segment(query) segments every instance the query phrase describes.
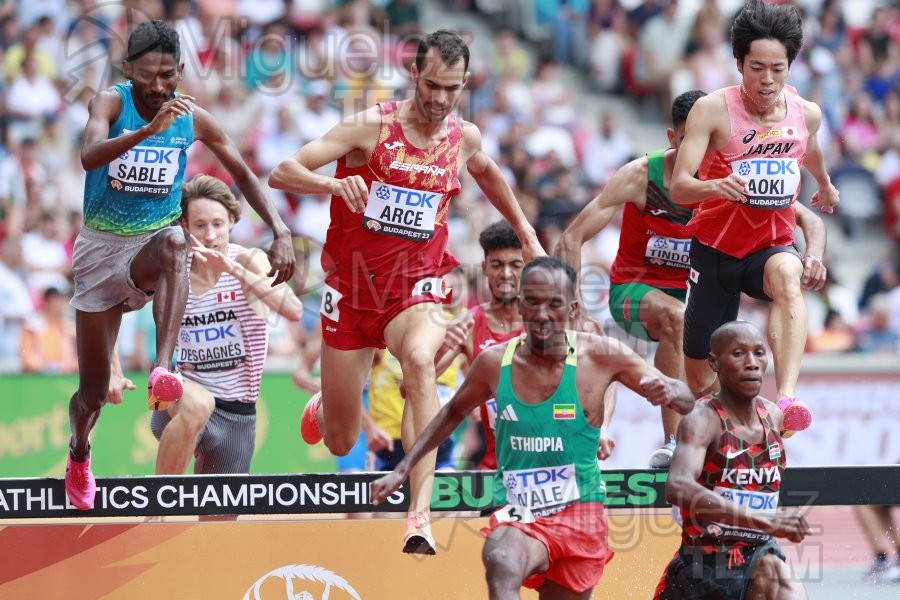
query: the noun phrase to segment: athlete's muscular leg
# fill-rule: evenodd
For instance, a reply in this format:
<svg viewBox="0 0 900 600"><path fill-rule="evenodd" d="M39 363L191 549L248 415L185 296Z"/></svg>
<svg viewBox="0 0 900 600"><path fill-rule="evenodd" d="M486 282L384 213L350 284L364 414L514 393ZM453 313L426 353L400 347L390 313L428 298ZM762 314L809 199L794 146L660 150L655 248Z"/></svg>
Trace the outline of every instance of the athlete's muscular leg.
<svg viewBox="0 0 900 600"><path fill-rule="evenodd" d="M366 377L371 367L375 349L367 348L352 350L338 350L323 342L321 357L321 375L322 397L318 415L318 423L326 446L333 455L346 456L358 440L361 428L362 404L362 393Z"/></svg>
<svg viewBox="0 0 900 600"><path fill-rule="evenodd" d="M110 361L114 350L122 315L122 306L119 305L98 313L90 313L76 310L76 343L79 366L79 387L70 399L69 413L72 436L71 445L73 458L80 462L86 457L89 447L89 435L99 416L101 409L106 402L111 372Z"/></svg>
<svg viewBox="0 0 900 600"><path fill-rule="evenodd" d="M400 313L385 328L384 337L389 350L401 364L406 392L402 426L403 447L408 450L436 415L439 409L435 379L434 357L444 339L445 329L441 306L433 303L423 303L411 306ZM414 497L409 510L416 512L428 512L432 493L436 451L432 451L422 458L409 475Z"/></svg>
<svg viewBox="0 0 900 600"><path fill-rule="evenodd" d="M696 398L700 398L708 394L718 391L718 380L715 372L713 372L709 366L707 359L695 359L684 356L685 379L686 383L694 394Z"/></svg>
<svg viewBox="0 0 900 600"><path fill-rule="evenodd" d="M154 366L170 369L172 357L188 297L188 284L187 257L189 246L182 229L172 227L161 230L135 257L131 266L131 277L136 286L147 292L154 291L153 312L156 325L156 360Z"/></svg>
<svg viewBox="0 0 900 600"><path fill-rule="evenodd" d="M214 396L201 385L189 380L184 380L184 394L180 401L169 405L168 412L172 418L166 426L160 439L156 463L155 474L184 474L194 453L199 435L209 420L215 407Z"/></svg>
<svg viewBox="0 0 900 600"><path fill-rule="evenodd" d="M794 254L783 252L771 256L766 262L764 270L764 291L773 300L769 322L768 340L773 353L775 376L778 396L794 396L807 336L807 312L801 289L802 263Z"/></svg>
<svg viewBox="0 0 900 600"><path fill-rule="evenodd" d="M486 540L482 552L482 560L485 568L490 600L519 599L522 583L532 573L546 571L550 566L546 547L538 540L513 527L506 526L495 529Z"/></svg>
<svg viewBox="0 0 900 600"><path fill-rule="evenodd" d="M749 575L750 580L745 597L746 600L806 600L808 596L802 583L795 581L788 564L773 554L768 554L759 559L754 565L752 571Z"/></svg>
<svg viewBox="0 0 900 600"><path fill-rule="evenodd" d="M639 316L642 324L652 339L659 341L654 360L654 366L667 376L685 381L683 349L684 304L675 298L659 290L651 290L643 296L639 310ZM680 422L680 414L667 407L662 407L661 411L664 433L664 442L668 442L670 435L674 435Z"/></svg>

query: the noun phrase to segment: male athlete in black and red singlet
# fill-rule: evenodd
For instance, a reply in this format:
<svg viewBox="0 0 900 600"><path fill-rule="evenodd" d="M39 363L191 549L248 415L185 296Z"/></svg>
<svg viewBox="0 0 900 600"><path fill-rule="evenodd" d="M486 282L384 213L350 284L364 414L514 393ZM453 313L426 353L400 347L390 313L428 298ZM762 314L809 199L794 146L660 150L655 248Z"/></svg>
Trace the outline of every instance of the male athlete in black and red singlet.
<svg viewBox="0 0 900 600"><path fill-rule="evenodd" d="M345 455L357 440L360 431L362 389L376 348L387 348L401 362L409 409L404 415L404 443L408 448L438 411L433 358L446 335L442 307L449 299L442 277L459 263L447 251L447 213L450 199L459 192L458 169L463 165L520 238L526 259L544 253L497 164L482 150L480 130L452 114L468 78L469 48L457 34L442 29L422 38L410 73L415 95L403 101L383 103L351 116L277 166L268 181L274 187L301 194L332 194L331 217L322 259L326 277L321 312L324 345L321 356L322 392L310 400L301 423L305 441L313 443L322 437L333 454ZM430 454L411 474L412 497L404 546L406 552L434 554L428 520L435 456ZM336 177L317 174L315 170L337 160Z"/></svg>
<svg viewBox="0 0 900 600"><path fill-rule="evenodd" d="M682 544L660 581L655 598L662 600L713 598L744 600L769 598L798 599L807 597L802 584L794 579L775 538L781 536L797 543L808 535L809 527L802 514L781 512L778 508L779 491L786 464L785 450L780 432L783 416L777 405L758 396L768 359L765 344L758 330L747 322L730 322L716 329L711 338L710 366L719 377L720 391L699 402L679 426L676 445L667 483L667 500L679 507L683 526Z"/></svg>

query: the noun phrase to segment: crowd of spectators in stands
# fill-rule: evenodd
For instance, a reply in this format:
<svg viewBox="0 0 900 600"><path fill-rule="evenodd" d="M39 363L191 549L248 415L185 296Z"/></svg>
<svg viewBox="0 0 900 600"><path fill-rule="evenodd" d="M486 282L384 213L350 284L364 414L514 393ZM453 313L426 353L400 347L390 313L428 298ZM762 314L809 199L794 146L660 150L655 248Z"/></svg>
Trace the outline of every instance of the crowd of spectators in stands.
<svg viewBox="0 0 900 600"><path fill-rule="evenodd" d="M71 248L80 225L84 173L79 160L80 140L92 94L121 79L122 44L130 27L143 18L165 18L181 32L185 78L181 87L218 118L263 182L273 165L345 117L375 102L403 97L408 91L407 74L421 20L419 3L409 0L149 0L103 3L95 0L0 0L0 369L71 373L74 365L68 351L46 345L73 343L65 300L71 292ZM551 247L571 217L600 190L612 173L638 152L619 116L600 100L609 93L632 99L659 123L662 143L667 99L691 88L712 89L738 82L727 34L735 2L711 0L439 0L435 8L447 12L450 25L453 11L479 12L498 27L492 40L472 39L471 77L459 111L482 129L485 149L498 161L546 247ZM805 13L806 43L791 72L791 85L821 105L826 116L820 139L834 180L844 199L836 217L848 239L874 233L873 224L884 223L885 253L862 290L848 289L836 281L810 299L810 351L898 352L900 313L897 246L900 234L900 6L896 1L872 0L873 10L860 22L851 2L831 0L794 1ZM317 245L322 243L328 220L328 197L293 197L270 191L298 238L297 248L306 267L293 282L308 304L305 326L309 330L316 319ZM479 264L478 230L496 217L464 175L463 194L452 204L451 247L465 264ZM125 321L120 346L127 368L146 369L153 349L152 315L144 310ZM187 177L203 172L228 180L228 175L199 143L190 150ZM616 253L617 233L609 230L595 240L584 263L605 266ZM273 333L272 352L292 355L304 337L284 324ZM263 224L248 217L232 235L234 241L247 245L265 245Z"/></svg>

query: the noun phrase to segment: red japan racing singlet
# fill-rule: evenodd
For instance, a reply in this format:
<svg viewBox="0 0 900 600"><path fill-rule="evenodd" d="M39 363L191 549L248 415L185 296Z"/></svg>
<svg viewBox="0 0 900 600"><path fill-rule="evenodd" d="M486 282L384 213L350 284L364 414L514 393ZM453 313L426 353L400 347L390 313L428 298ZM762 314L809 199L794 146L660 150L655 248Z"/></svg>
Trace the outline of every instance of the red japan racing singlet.
<svg viewBox="0 0 900 600"><path fill-rule="evenodd" d="M648 153L648 181L645 206L642 212L632 203L625 204L620 234L619 249L610 271L610 281L614 284L638 282L659 288L676 289L686 289L690 263L689 259L690 241L694 230L689 224L694 207L680 206L672 201L664 185L664 160L666 149Z"/></svg>
<svg viewBox="0 0 900 600"><path fill-rule="evenodd" d="M337 270L339 277L362 273L366 276L397 277L441 276L460 264L446 249L448 238L446 218L450 199L459 193L458 155L463 135L463 121L452 113L447 119L447 137L432 149L420 149L407 140L398 117L398 103L388 102L379 105L382 115L380 135L368 163L358 167L348 167L345 157L338 160L335 178L359 175L365 180L369 193L364 215L351 213L341 196L331 196L330 220L321 265L327 274Z"/></svg>
<svg viewBox="0 0 900 600"><path fill-rule="evenodd" d="M803 101L790 86L785 86L786 116L781 122L769 128L763 128L751 120L744 107L739 86L725 88L731 131L729 142L720 149L706 154L699 169L699 176L701 180L720 179L733 172L748 180L746 201L741 204L717 197L700 203L692 222L696 229L696 238L704 244L739 259L757 251L777 245L792 245L796 221L792 205L800 188L801 176L800 168L806 152L808 135L803 110Z"/></svg>
<svg viewBox="0 0 900 600"><path fill-rule="evenodd" d="M756 399L756 412L765 430L765 441L761 444L749 444L735 435L729 419L717 395L707 396L708 405L716 411L722 423L722 432L715 450L707 449L703 470L696 482L719 495L756 513L773 514L777 511L780 486L786 463L783 441L762 400ZM683 546L700 547L704 553L724 552L732 548L750 545L758 545L768 541L770 535L762 531L740 528L730 525L697 519L690 514L690 507L681 507L681 515L683 524L682 541Z"/></svg>
<svg viewBox="0 0 900 600"><path fill-rule="evenodd" d="M473 320L473 359L486 349L494 345L506 342L522 334L525 330L522 326L505 333L498 333L491 330L488 322L484 305L478 305L470 310ZM495 438L494 432L496 428L497 410L496 400L492 398L480 406L481 419L486 441L486 447L484 455L481 461L480 468L486 470L496 470L497 466Z"/></svg>

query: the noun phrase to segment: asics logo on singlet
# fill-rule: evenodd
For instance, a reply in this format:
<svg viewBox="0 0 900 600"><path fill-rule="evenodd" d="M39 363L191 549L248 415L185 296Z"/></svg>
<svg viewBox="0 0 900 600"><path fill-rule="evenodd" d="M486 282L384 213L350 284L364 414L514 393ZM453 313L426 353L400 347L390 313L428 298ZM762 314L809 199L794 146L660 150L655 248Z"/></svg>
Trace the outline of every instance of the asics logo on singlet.
<svg viewBox="0 0 900 600"><path fill-rule="evenodd" d="M776 466L759 469L723 469L720 481L724 483L729 483L737 485L760 484L768 484L781 481L781 470Z"/></svg>
<svg viewBox="0 0 900 600"><path fill-rule="evenodd" d="M754 129L748 132L742 139L742 143L747 144L748 144L755 138L757 131Z"/></svg>
<svg viewBox="0 0 900 600"><path fill-rule="evenodd" d="M517 422L518 418L514 410L512 405L508 405L502 412L498 418L499 420L504 421L508 421Z"/></svg>
<svg viewBox="0 0 900 600"><path fill-rule="evenodd" d="M399 148L404 147L404 143L398 140L394 142L389 144L385 142L384 147L388 150L394 150Z"/></svg>
<svg viewBox="0 0 900 600"><path fill-rule="evenodd" d="M438 166L412 163L408 163L395 160L388 166L392 170L396 170L409 172L413 172L443 176L447 173L447 169Z"/></svg>

